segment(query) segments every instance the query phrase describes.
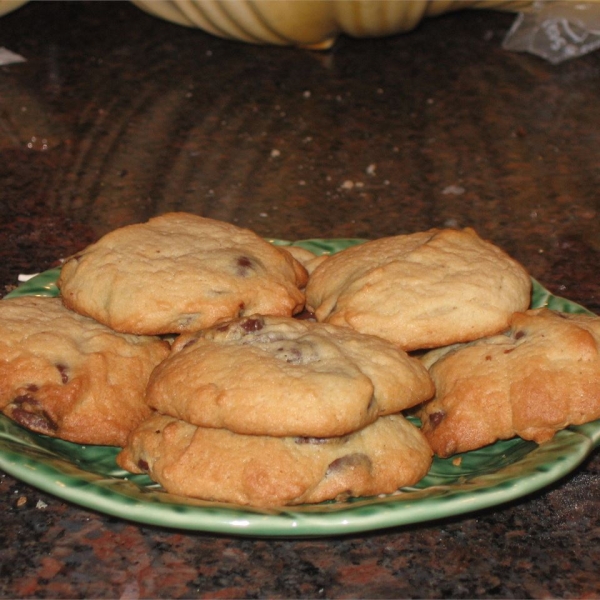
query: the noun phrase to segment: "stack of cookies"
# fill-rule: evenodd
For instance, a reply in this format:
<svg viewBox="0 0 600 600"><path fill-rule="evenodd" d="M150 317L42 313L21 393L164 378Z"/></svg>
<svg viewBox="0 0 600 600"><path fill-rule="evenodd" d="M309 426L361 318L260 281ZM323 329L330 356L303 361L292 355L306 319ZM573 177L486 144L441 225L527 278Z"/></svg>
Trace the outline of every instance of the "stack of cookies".
<svg viewBox="0 0 600 600"><path fill-rule="evenodd" d="M318 502L334 498L390 493L420 480L429 470L432 452L421 431L400 414L403 409L414 406L433 395L433 385L423 365L383 340L338 327L298 319L257 315L226 321L208 329L180 336L174 343L170 356L154 370L148 386L146 400L157 413L131 435L128 446L119 456L119 464L132 472L147 471L168 490L183 495L262 506Z"/></svg>
<svg viewBox="0 0 600 600"><path fill-rule="evenodd" d="M419 481L428 471L434 453L444 457L517 435L543 442L561 428L600 417L600 318L528 310L532 281L522 266L471 230L434 230L370 241L324 258L305 251L274 246L247 229L186 213L171 213L113 231L64 263L58 283L61 299L24 297L0 302L0 411L33 431L81 443L119 446L118 465L134 473L146 472L170 493L221 502L268 507L390 493ZM422 430L404 417L408 410L422 417Z"/></svg>

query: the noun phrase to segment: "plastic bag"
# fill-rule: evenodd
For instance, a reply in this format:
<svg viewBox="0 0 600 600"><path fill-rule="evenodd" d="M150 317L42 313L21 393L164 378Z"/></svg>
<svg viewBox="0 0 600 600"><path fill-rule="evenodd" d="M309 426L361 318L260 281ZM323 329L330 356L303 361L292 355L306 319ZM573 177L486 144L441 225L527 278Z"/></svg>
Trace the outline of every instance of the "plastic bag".
<svg viewBox="0 0 600 600"><path fill-rule="evenodd" d="M581 56L600 48L600 2L596 0L579 1L575 0L537 0L527 11L519 14L503 41L502 47L507 50L525 52L539 56L554 64L560 63L566 60Z"/></svg>

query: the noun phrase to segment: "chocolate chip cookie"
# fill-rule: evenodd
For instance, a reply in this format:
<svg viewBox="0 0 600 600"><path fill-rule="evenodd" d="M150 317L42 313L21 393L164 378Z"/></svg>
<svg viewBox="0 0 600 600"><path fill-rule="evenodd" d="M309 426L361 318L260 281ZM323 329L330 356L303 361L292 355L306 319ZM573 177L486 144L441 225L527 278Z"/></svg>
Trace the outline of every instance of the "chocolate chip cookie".
<svg viewBox="0 0 600 600"><path fill-rule="evenodd" d="M319 321L353 328L361 332L376 335L393 342L408 351L433 348L458 342L464 342L501 332L507 325L512 312L528 309L532 283L524 268L495 245L482 239L470 228L461 230L438 229L374 240L348 248L327 258L312 271L306 290L307 304Z"/></svg>
<svg viewBox="0 0 600 600"><path fill-rule="evenodd" d="M443 457L479 448L501 439L517 437L542 443L552 438L556 432L570 425L577 425L600 418L600 317L554 312L547 309L536 309L512 315L507 333L482 339L472 343L434 351L424 357L436 386L436 396L419 411L424 433L436 454Z"/></svg>
<svg viewBox="0 0 600 600"><path fill-rule="evenodd" d="M398 412L430 398L434 391L429 375L421 363L387 341L346 328L291 318L256 315L221 323L205 330L180 336L173 344L171 355L155 369L148 386L147 403L156 410L199 426L225 428L237 433L258 435L330 437L343 435L363 427L380 416Z"/></svg>
<svg viewBox="0 0 600 600"><path fill-rule="evenodd" d="M345 499L351 496L369 496L394 492L400 487L414 484L428 472L432 457L431 450L420 430L400 415L383 417L359 431L343 437L329 438L284 437L280 438L256 435L240 435L224 429L198 427L172 417L157 414L142 423L130 437L128 445L117 457L118 465L134 473L146 472L169 493L208 500L263 507L272 507Z"/></svg>
<svg viewBox="0 0 600 600"><path fill-rule="evenodd" d="M92 320L68 310L58 298L29 297L0 300L0 410L19 424L35 432L83 444L123 446L130 430L151 413L144 400L144 392L151 371L169 352L168 344L157 338L119 334Z"/></svg>
<svg viewBox="0 0 600 600"><path fill-rule="evenodd" d="M117 331L138 334L174 334L208 327L221 319L256 313L289 316L304 309L304 295L301 290L307 281L307 270L288 252L269 243L253 232L230 224L187 213L168 213L143 223L123 227L109 233L98 241L66 261L62 268L58 283L65 306L93 318Z"/></svg>

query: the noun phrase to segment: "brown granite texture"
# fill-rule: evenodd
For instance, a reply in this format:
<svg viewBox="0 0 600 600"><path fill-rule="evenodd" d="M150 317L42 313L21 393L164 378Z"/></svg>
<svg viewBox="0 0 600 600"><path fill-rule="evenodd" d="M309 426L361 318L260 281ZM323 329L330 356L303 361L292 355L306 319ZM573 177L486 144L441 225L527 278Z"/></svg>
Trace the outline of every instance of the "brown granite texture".
<svg viewBox="0 0 600 600"><path fill-rule="evenodd" d="M0 19L0 44L28 61L0 68L0 289L3 294L17 283L17 275L45 269L112 228L170 210L187 210L252 228L262 235L287 239L382 236L441 226L472 226L513 255L552 291L600 312L600 51L555 67L531 55L506 52L499 45L514 16L490 11L465 11L425 21L412 33L374 40L340 39L330 52L317 53L302 49L253 46L219 39L156 19L125 2L33 2ZM576 471L549 488L508 505L452 519L335 539L273 540L238 539L138 525L73 506L0 474L0 596L4 598L442 598L600 598L600 455L597 451Z"/></svg>

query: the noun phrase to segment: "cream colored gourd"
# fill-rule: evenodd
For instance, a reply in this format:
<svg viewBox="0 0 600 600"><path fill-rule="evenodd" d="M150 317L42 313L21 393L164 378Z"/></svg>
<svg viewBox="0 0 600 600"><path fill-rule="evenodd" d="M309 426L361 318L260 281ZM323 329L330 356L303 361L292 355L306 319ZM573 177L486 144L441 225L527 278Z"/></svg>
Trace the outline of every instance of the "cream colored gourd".
<svg viewBox="0 0 600 600"><path fill-rule="evenodd" d="M0 16L9 13L27 3L28 0L0 0Z"/></svg>
<svg viewBox="0 0 600 600"><path fill-rule="evenodd" d="M532 0L132 0L135 5L153 15L184 26L196 27L216 36L258 44L292 45L324 49L332 45L340 33L355 37L381 37L411 30L424 18L456 10L468 8L487 8L510 11L523 10L532 4Z"/></svg>

